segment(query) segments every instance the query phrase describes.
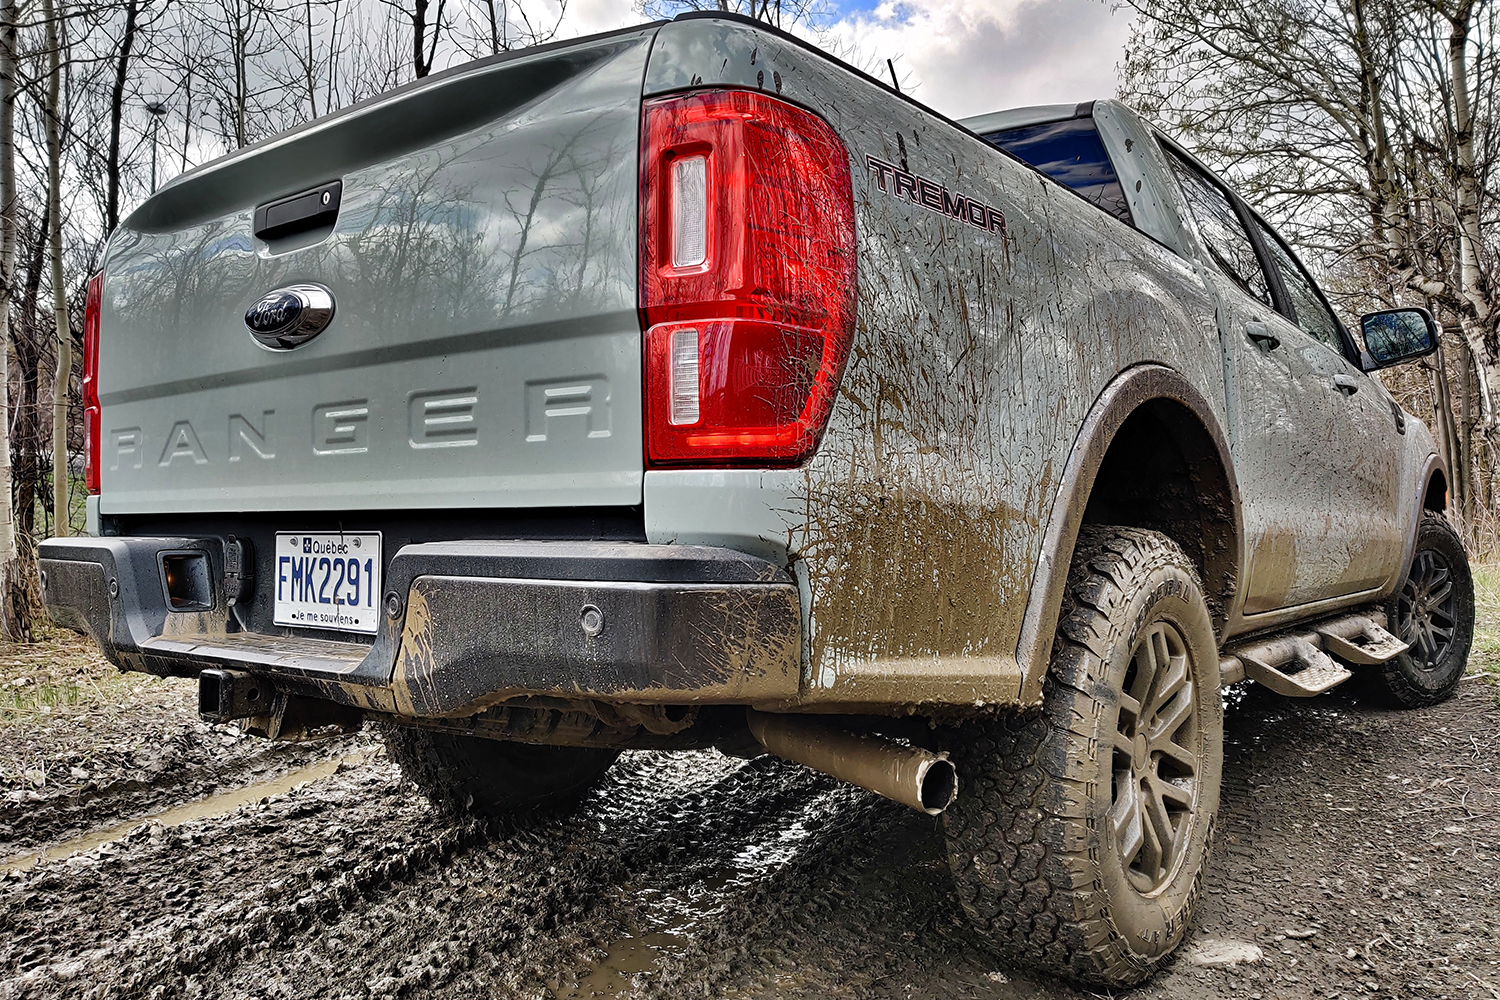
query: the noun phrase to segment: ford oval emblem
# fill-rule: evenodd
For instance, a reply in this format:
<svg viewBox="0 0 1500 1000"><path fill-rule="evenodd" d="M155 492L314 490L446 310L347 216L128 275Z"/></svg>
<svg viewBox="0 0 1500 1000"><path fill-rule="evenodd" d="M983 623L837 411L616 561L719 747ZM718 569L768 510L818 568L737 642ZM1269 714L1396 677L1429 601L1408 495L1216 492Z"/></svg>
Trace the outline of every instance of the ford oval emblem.
<svg viewBox="0 0 1500 1000"><path fill-rule="evenodd" d="M289 350L309 341L327 327L334 315L334 300L331 292L323 286L311 283L302 283L271 290L255 302L245 313L245 323L259 344L273 350Z"/></svg>

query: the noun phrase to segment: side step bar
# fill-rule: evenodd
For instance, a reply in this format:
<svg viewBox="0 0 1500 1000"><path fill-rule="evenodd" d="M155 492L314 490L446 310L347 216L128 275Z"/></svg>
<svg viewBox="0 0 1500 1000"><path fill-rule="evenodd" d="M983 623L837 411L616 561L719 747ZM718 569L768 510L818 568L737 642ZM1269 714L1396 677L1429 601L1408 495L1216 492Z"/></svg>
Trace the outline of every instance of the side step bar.
<svg viewBox="0 0 1500 1000"><path fill-rule="evenodd" d="M1376 622L1377 613L1348 615L1314 624L1309 631L1297 631L1231 644L1220 659L1221 683L1226 685L1250 679L1279 694L1291 697L1311 697L1325 692L1349 679L1353 674L1332 657L1357 665L1372 665L1382 663L1405 651L1409 646Z"/></svg>

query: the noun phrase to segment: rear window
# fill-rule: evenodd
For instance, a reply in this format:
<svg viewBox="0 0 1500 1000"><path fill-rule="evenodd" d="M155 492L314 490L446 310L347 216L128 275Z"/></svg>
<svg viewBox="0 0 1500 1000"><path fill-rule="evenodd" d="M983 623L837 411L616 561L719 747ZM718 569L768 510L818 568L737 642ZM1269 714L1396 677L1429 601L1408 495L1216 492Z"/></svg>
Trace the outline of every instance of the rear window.
<svg viewBox="0 0 1500 1000"><path fill-rule="evenodd" d="M1031 165L1101 209L1128 224L1133 224L1126 196L1092 120L1087 117L1022 127L984 135L986 140Z"/></svg>

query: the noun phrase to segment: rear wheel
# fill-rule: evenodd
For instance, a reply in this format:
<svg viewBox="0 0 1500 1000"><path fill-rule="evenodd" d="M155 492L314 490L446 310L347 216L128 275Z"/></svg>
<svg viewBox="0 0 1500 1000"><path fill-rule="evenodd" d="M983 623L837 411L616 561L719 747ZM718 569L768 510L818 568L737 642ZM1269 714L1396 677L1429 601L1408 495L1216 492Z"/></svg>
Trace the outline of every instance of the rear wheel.
<svg viewBox="0 0 1500 1000"><path fill-rule="evenodd" d="M555 807L572 802L598 780L619 755L619 750L530 744L486 739L389 724L383 731L387 751L404 773L441 811L452 815L470 811L492 816L508 815L546 806Z"/></svg>
<svg viewBox="0 0 1500 1000"><path fill-rule="evenodd" d="M1408 650L1382 665L1378 676L1383 690L1398 706L1419 707L1435 704L1451 696L1463 677L1472 641L1475 609L1472 576L1463 542L1442 514L1425 510L1419 525L1417 540L1409 573L1386 607L1390 630L1410 646Z"/></svg>
<svg viewBox="0 0 1500 1000"><path fill-rule="evenodd" d="M968 727L954 749L962 786L958 799L944 814L951 863L963 907L1000 954L1013 961L1091 984L1121 988L1145 980L1182 940L1195 907L1219 797L1223 724L1216 640L1194 566L1175 543L1159 533L1139 529L1090 527L1080 533L1040 710Z"/></svg>

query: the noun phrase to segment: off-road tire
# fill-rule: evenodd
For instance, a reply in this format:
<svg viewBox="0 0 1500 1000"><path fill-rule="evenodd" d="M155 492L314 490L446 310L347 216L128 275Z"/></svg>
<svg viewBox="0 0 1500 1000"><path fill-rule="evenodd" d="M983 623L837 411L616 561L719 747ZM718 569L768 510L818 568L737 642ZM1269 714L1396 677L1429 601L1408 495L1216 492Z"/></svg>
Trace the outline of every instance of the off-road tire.
<svg viewBox="0 0 1500 1000"><path fill-rule="evenodd" d="M543 807L556 808L570 804L599 779L619 755L619 750L530 744L486 739L388 724L381 728L387 752L398 764L404 776L415 784L440 812L451 816L471 812L492 816L512 815Z"/></svg>
<svg viewBox="0 0 1500 1000"><path fill-rule="evenodd" d="M1407 576L1385 606L1389 629L1411 647L1378 668L1377 683L1388 700L1401 707L1413 708L1433 705L1450 698L1463 678L1472 642L1475 610L1473 583L1467 555L1461 539L1441 513L1425 510L1419 523L1412 563Z"/></svg>
<svg viewBox="0 0 1500 1000"><path fill-rule="evenodd" d="M1090 526L1081 531L1069 576L1040 709L966 726L952 745L961 784L958 800L944 814L950 862L963 908L1003 959L1092 985L1121 988L1143 982L1182 940L1197 903L1219 798L1223 724L1216 641L1202 588L1192 563L1175 543L1160 533L1140 529ZM1164 793L1188 800L1162 809L1176 849L1151 859L1147 849L1117 835L1115 819L1129 817L1132 800L1141 823L1152 826L1150 795L1165 803ZM1128 734L1140 718L1155 722L1156 676L1170 692L1174 674L1190 682L1162 700L1159 719L1176 756L1189 744L1197 763L1193 773ZM1154 772L1177 791L1145 791ZM1140 834L1146 828L1122 821L1121 828ZM1143 706L1132 716L1132 690ZM1191 723L1172 721L1186 709ZM1149 645L1150 662L1136 662Z"/></svg>

